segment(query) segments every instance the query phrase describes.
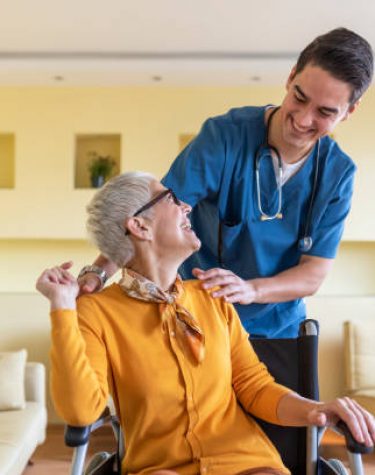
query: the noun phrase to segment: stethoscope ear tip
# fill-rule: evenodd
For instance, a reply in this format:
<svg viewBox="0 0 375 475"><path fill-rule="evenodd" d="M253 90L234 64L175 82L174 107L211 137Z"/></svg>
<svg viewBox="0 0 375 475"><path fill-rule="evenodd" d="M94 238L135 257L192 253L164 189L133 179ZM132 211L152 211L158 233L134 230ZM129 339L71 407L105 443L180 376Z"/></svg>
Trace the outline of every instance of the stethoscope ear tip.
<svg viewBox="0 0 375 475"><path fill-rule="evenodd" d="M311 250L313 243L312 237L310 236L305 236L299 240L298 243L298 247L299 251L303 252L307 252L310 250Z"/></svg>

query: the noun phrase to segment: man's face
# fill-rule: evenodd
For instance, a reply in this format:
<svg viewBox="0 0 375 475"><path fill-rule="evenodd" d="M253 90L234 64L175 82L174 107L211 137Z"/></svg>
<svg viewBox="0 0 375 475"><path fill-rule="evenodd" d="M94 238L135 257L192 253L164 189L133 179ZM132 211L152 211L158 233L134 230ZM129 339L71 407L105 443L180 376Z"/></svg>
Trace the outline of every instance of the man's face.
<svg viewBox="0 0 375 475"><path fill-rule="evenodd" d="M331 133L337 124L348 117L354 110L357 104L350 105L351 88L349 84L335 78L329 73L318 66L309 64L297 75L293 69L287 83L287 93L280 109L281 125L281 137L285 145L306 150L312 147L318 138Z"/></svg>

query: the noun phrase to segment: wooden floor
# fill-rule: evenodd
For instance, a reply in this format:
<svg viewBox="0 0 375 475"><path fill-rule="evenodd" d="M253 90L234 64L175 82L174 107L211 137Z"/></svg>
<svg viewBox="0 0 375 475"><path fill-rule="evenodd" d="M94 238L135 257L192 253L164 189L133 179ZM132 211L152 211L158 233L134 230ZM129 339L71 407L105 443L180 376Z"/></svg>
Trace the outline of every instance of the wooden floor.
<svg viewBox="0 0 375 475"><path fill-rule="evenodd" d="M22 475L69 475L70 471L70 464L72 453L71 449L65 447L63 437L63 427L55 425L48 428L46 442L36 450L32 460L33 465L28 466ZM342 460L347 466L347 458L345 449L343 445L343 438L332 432L327 431L323 440L323 444L321 454L324 458L336 458ZM89 454L104 450L107 451L114 451L113 437L109 428L105 427L93 434ZM363 457L366 475L375 475L375 454Z"/></svg>

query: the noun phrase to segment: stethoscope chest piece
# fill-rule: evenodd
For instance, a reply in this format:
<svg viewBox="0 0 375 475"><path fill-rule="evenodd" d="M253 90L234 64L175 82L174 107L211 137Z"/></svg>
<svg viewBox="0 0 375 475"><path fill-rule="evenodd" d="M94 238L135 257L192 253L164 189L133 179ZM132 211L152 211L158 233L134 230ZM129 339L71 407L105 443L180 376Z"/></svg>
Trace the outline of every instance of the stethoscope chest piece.
<svg viewBox="0 0 375 475"><path fill-rule="evenodd" d="M269 221L275 219L283 219L283 214L280 212L279 212L272 216L269 216L264 213L260 215L260 221Z"/></svg>
<svg viewBox="0 0 375 475"><path fill-rule="evenodd" d="M309 251L310 250L311 250L313 243L312 237L310 236L305 236L298 240L298 247L299 251L304 253Z"/></svg>

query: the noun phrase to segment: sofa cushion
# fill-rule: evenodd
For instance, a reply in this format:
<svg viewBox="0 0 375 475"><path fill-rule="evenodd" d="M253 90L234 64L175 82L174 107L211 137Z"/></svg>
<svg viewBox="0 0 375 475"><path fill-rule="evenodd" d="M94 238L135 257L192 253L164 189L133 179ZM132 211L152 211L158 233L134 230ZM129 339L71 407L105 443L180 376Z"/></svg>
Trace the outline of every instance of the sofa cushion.
<svg viewBox="0 0 375 475"><path fill-rule="evenodd" d="M24 410L14 411L6 411L0 412L0 473L3 475L15 475L21 473L27 464L37 445L44 442L46 421L46 409L42 404L35 402L27 402Z"/></svg>
<svg viewBox="0 0 375 475"><path fill-rule="evenodd" d="M27 354L25 349L15 352L0 352L0 411L4 411L17 409L21 409L25 407L25 390L24 386L25 374L25 369Z"/></svg>
<svg viewBox="0 0 375 475"><path fill-rule="evenodd" d="M375 321L355 320L344 322L344 340L345 350L346 386L348 392L356 392L366 390L375 390L375 373L373 370L375 366L375 347L374 343L375 325Z"/></svg>

